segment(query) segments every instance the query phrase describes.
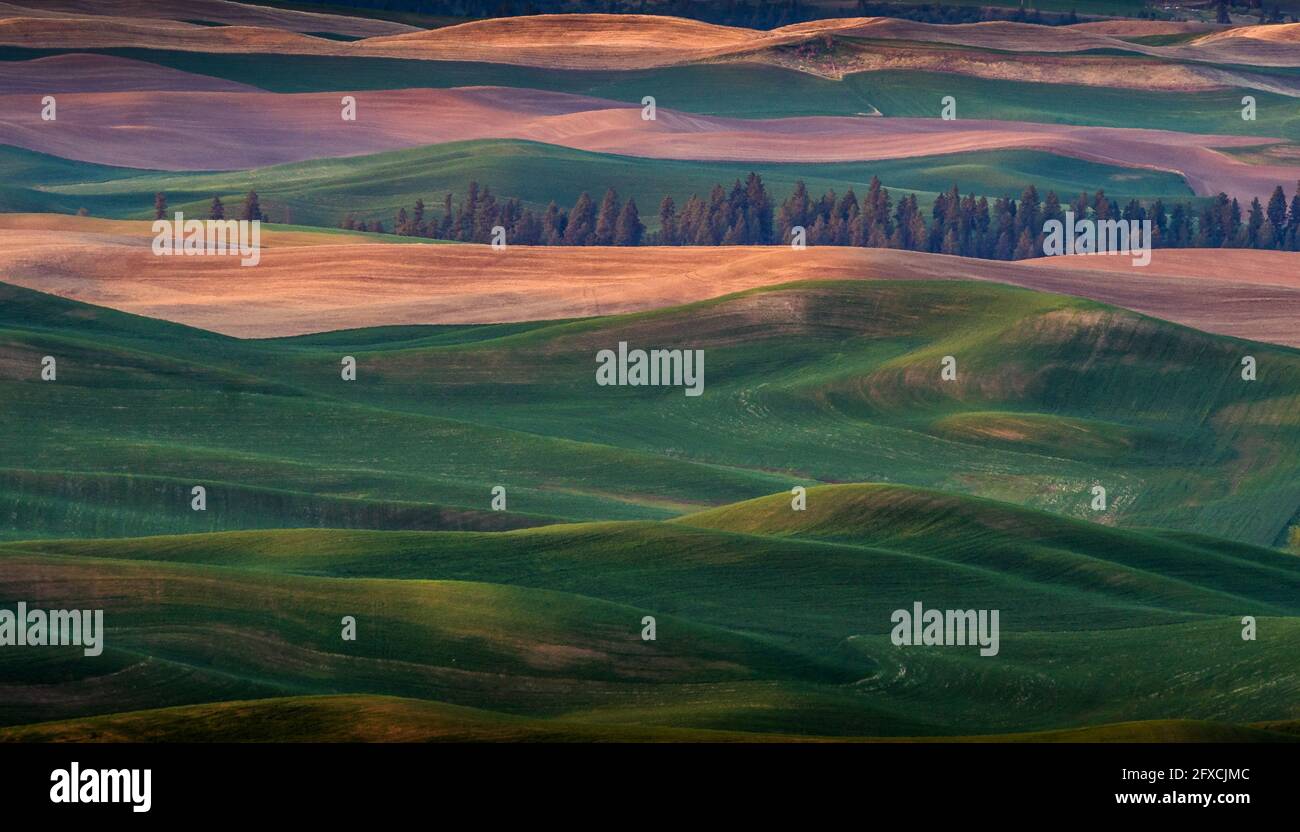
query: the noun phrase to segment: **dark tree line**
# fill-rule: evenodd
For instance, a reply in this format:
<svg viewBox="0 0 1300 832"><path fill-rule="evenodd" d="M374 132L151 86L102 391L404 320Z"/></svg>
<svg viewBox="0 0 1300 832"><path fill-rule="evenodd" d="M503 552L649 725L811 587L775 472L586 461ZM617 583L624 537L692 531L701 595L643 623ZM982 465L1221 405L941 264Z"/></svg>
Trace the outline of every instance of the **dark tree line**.
<svg viewBox="0 0 1300 832"><path fill-rule="evenodd" d="M1234 11L1242 15L1253 14L1257 15L1259 24L1280 24L1287 20L1282 11L1279 4L1273 3L1266 7L1264 0L1242 0L1242 2L1227 2L1227 0L1218 0L1216 20L1221 24L1231 24L1232 20L1229 11ZM1296 17L1293 13L1289 18L1291 22L1298 22Z"/></svg>
<svg viewBox="0 0 1300 832"><path fill-rule="evenodd" d="M658 230L647 234L634 199L623 201L612 187L598 203L585 191L568 210L552 201L540 216L514 198L502 200L474 181L460 202L447 193L439 211L429 212L423 200L398 211L392 228L395 234L482 243L492 242L494 227L504 228L507 243L526 245L666 245L693 246L790 244L796 228L803 227L807 244L903 249L999 260L1025 259L1043 254L1044 224L1051 220L1064 221L1067 210L1078 220L1151 221L1153 247L1230 247L1300 251L1300 182L1290 201L1279 185L1265 203L1255 198L1246 206L1222 193L1202 204L1128 201L1123 206L1100 190L1064 201L1051 191L1041 196L1033 184L1017 198L962 195L956 186L937 196L927 216L912 193L896 199L874 176L861 198L851 187L839 195L832 189L814 198L800 180L789 197L776 206L759 175L751 172L744 181L736 180L729 189L717 183L704 198L694 194L681 206L665 195L658 208ZM346 229L383 232L383 222L359 220L350 213L341 224Z"/></svg>
<svg viewBox="0 0 1300 832"><path fill-rule="evenodd" d="M249 191L237 219L270 222L268 215L261 208L259 197L256 191ZM158 191L155 195L154 204L154 220L165 219L170 219L166 194ZM227 218L225 206L219 196L214 196L208 210L208 219L223 220Z"/></svg>
<svg viewBox="0 0 1300 832"><path fill-rule="evenodd" d="M996 20L1010 20L1054 25L1079 22L1075 12L1055 13L1023 8L1014 9L962 4L946 5L940 2L920 4L882 0L858 0L853 6L804 2L800 0L650 0L331 0L331 5L381 11L414 13L432 16L474 19L565 13L647 14L682 17L723 25L760 29L768 29L815 20L851 16L885 16L934 23L966 23Z"/></svg>
<svg viewBox="0 0 1300 832"><path fill-rule="evenodd" d="M508 243L523 245L604 245L635 246L645 242L645 229L634 198L623 202L614 189L608 189L598 205L585 191L567 212L552 201L545 212L539 215L521 205L518 198L500 200L488 189L471 180L465 197L456 203L451 193L444 197L440 212L429 213L423 199L417 199L409 213L404 206L397 211L392 232L405 236L417 236L465 242L492 243L495 227L504 228ZM348 213L341 224L342 229L384 232L383 222L360 220Z"/></svg>

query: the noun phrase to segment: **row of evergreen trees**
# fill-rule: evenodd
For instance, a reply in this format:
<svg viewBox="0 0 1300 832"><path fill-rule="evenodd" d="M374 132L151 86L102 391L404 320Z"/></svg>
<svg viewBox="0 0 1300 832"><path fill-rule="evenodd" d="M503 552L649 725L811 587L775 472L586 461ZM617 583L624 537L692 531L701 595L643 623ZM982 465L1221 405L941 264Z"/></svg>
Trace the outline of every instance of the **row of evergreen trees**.
<svg viewBox="0 0 1300 832"><path fill-rule="evenodd" d="M647 234L634 199L623 201L612 187L598 203L585 191L568 211L552 202L540 216L514 198L502 200L476 182L470 182L465 198L457 202L447 193L439 216L430 215L422 199L398 212L392 229L397 234L470 242L491 243L494 227L504 227L508 243L527 245L678 245L689 246L785 244L792 241L795 227L804 227L807 244L904 249L1000 260L1023 259L1042 255L1046 221L1064 221L1067 210L1077 219L1151 221L1154 247L1235 247L1300 251L1300 183L1290 202L1279 185L1265 204L1255 198L1246 208L1222 192L1199 208L1185 203L1129 201L1123 206L1100 190L1064 203L1052 190L1042 197L1035 186L1026 187L1018 199L978 197L960 193L956 186L937 196L927 218L912 193L895 200L874 176L861 199L851 187L840 196L832 190L814 198L801 180L788 198L776 207L759 175L752 173L728 189L716 184L704 198L694 195L679 207L670 195L663 198L658 210L659 230ZM359 220L349 213L342 228L384 232L383 222Z"/></svg>
<svg viewBox="0 0 1300 832"><path fill-rule="evenodd" d="M255 191L251 191L247 194L242 209L237 216L230 219L255 220L269 222L268 216L261 210L259 195ZM168 209L167 198L165 192L157 192L155 196L154 208L155 220L172 218ZM227 218L225 206L219 196L214 196L209 208L208 219L223 220Z"/></svg>
<svg viewBox="0 0 1300 832"><path fill-rule="evenodd" d="M453 196L449 193L444 198L440 217L428 216L424 200L417 199L411 211L400 208L394 220L393 233L405 236L418 236L466 242L492 243L493 228L500 226L505 229L508 243L524 245L606 245L635 246L646 242L644 227L634 198L623 202L612 188L608 190L598 206L585 191L570 210L564 211L553 200L541 216L524 207L516 197L499 201L489 189L471 181L465 198L453 206ZM382 222L359 220L350 212L341 223L343 229L381 232L385 230Z"/></svg>

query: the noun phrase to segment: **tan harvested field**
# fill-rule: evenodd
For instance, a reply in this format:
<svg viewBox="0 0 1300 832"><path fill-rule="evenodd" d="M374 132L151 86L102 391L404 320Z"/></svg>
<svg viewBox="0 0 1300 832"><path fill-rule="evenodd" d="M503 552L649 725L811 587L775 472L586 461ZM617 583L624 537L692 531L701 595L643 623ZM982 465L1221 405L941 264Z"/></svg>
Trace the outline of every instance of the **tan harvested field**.
<svg viewBox="0 0 1300 832"><path fill-rule="evenodd" d="M685 19L659 16L586 14L498 18L431 30L380 35L349 43L311 37L263 25L208 27L168 21L114 17L13 17L0 21L0 43L38 48L97 47L138 47L223 52L258 52L410 58L428 60L471 60L555 68L635 69L712 60L758 58L775 47L802 44L828 35L877 41L923 42L1014 52L1073 53L1091 49L1115 49L1167 59L1266 66L1300 66L1300 46L1290 28L1298 24L1241 27L1211 34L1184 44L1154 46L1132 43L1112 34L1079 27L1058 27L1006 22L944 25L885 18L848 18L809 22L767 31L714 25Z"/></svg>
<svg viewBox="0 0 1300 832"><path fill-rule="evenodd" d="M91 303L243 337L267 337L380 325L525 321L632 312L702 300L750 288L809 279L981 279L1095 299L1218 333L1300 347L1300 254L1233 250L1159 250L1145 269L1132 267L1124 256L1080 256L1008 263L893 250L818 247L797 252L785 247L512 248L500 253L479 245L330 244L341 238L303 233L303 244L271 237L257 267L241 267L233 256L175 258L152 255L148 222L105 223L85 218L25 215L0 218L0 274L6 282Z"/></svg>
<svg viewBox="0 0 1300 832"><path fill-rule="evenodd" d="M1099 29L1003 23L944 26L883 18L854 18L818 21L764 31L721 26L677 18L633 15L551 15L483 20L432 30L406 29L349 43L298 34L311 28L243 25L213 28L173 20L118 17L70 17L64 12L47 12L48 17L0 19L0 43L47 48L147 47L224 53L269 52L290 54L494 62L551 68L628 70L709 61L757 61L833 78L852 72L892 69L945 72L985 78L1185 92L1240 86L1300 97L1300 81L1261 76L1232 67L1214 67L1215 52L1227 50L1222 60L1232 63L1251 63L1250 49L1287 53L1258 63L1300 66L1300 45L1262 35L1207 42L1202 54L1161 52L1194 46L1152 47L1131 43ZM815 41L827 33L848 37L833 58L781 48ZM1128 50L1132 56L1086 56L1079 52L1101 48ZM1169 57L1168 62L1140 61L1151 56ZM936 42L952 48L933 48Z"/></svg>
<svg viewBox="0 0 1300 832"><path fill-rule="evenodd" d="M244 24L213 28L174 20L89 16L11 17L0 19L0 44L40 48L106 48L129 47L229 53L276 52L286 54L405 58L428 60L470 60L561 68L636 69L724 57L786 43L805 42L811 35L736 29L674 18L627 15L554 15L486 20L433 30L415 30L346 42L310 36L280 28Z"/></svg>
<svg viewBox="0 0 1300 832"><path fill-rule="evenodd" d="M0 3L0 17L106 17L181 21L200 20L228 25L255 26L301 32L329 32L357 37L370 37L418 31L416 27L385 20L277 8L227 0L10 0Z"/></svg>
<svg viewBox="0 0 1300 832"><path fill-rule="evenodd" d="M397 36L368 39L363 48L364 54L442 60L465 60L572 69L636 69L726 57L775 45L805 41L806 34L777 30L769 32L710 24L681 18L637 15L541 15L530 17L497 18Z"/></svg>
<svg viewBox="0 0 1300 832"><path fill-rule="evenodd" d="M198 18L187 13L183 19L118 16L24 14L20 8L10 13L0 5L0 43L37 48L96 48L119 47L158 48L229 53L265 52L270 48L282 53L405 58L429 60L472 60L548 67L630 69L677 64L744 53L776 45L806 41L816 33L776 30L770 32L713 25L679 18L632 15L547 15L478 21L432 30L406 28L351 42L307 36L283 27L244 21L226 27L210 27L182 22Z"/></svg>
<svg viewBox="0 0 1300 832"><path fill-rule="evenodd" d="M1032 149L1121 166L1176 172L1200 195L1226 192L1240 198L1267 197L1276 185L1300 180L1300 165L1249 164L1211 148L1258 146L1276 141L1268 138L1216 136L1147 130L996 121L899 118L812 117L762 120L701 116L660 109L656 121L643 121L638 107L583 96L510 88L477 87L439 90L384 90L357 94L358 120L340 120L340 93L303 94L184 92L69 94L60 97L58 121L44 122L28 97L0 95L0 142L82 161L131 167L171 170L243 169L318 158L360 155L428 144L487 138L533 140L582 150L663 159L789 162L863 161L999 149Z"/></svg>
<svg viewBox="0 0 1300 832"><path fill-rule="evenodd" d="M1197 40L1202 43L1248 40L1282 44L1300 44L1300 23L1288 23L1269 25L1236 27L1213 33Z"/></svg>
<svg viewBox="0 0 1300 832"><path fill-rule="evenodd" d="M285 95L270 93L139 93L71 94L59 97L59 120L45 123L29 97L0 96L0 142L73 159L134 167L179 170L246 168L325 157L348 156L470 138L523 138L542 129L528 126L558 115L623 106L584 97L528 90L475 88L467 90L389 90L357 93L358 115L356 122L341 121L341 93Z"/></svg>
<svg viewBox="0 0 1300 832"><path fill-rule="evenodd" d="M1245 26L1210 33L1184 44L1157 46L1133 43L1122 38L1135 36L1126 33L1122 36L1080 26L1058 27L1002 21L950 25L925 23L889 18L863 18L857 26L836 26L837 33L846 36L878 39L915 41L1018 52L1076 52L1093 49L1116 49L1167 59L1264 66L1300 66L1300 41L1291 30L1300 24Z"/></svg>
<svg viewBox="0 0 1300 832"><path fill-rule="evenodd" d="M1151 263L1141 268L1133 266L1128 258L1101 256L1045 257L1021 262L1036 266L1129 275L1135 278L1176 277L1192 280L1218 280L1228 276L1235 283L1300 290L1300 254L1274 251L1251 251L1236 249L1169 249L1156 251Z"/></svg>
<svg viewBox="0 0 1300 832"><path fill-rule="evenodd" d="M1171 92L1209 91L1232 87L1258 89L1300 97L1300 79L1281 78L1208 65L1155 62L1136 57L1096 56L1053 54L1010 54L999 52L961 49L937 49L927 44L912 44L900 41L896 44L860 46L838 53L833 62L815 56L810 58L793 51L771 51L752 58L802 72L838 79L852 73L889 70L904 70L938 72L999 80L1092 86Z"/></svg>
<svg viewBox="0 0 1300 832"><path fill-rule="evenodd" d="M96 17L11 17L0 19L0 44L37 49L105 49L109 48L176 49L183 52L280 53L287 55L336 55L347 43L260 26L206 26L167 19Z"/></svg>
<svg viewBox="0 0 1300 832"><path fill-rule="evenodd" d="M32 18L24 17L0 19L0 44L33 48L76 49L112 48L144 48L227 53L337 54L347 43L266 27L242 26L213 27L176 21L85 16L73 18L65 17Z"/></svg>
<svg viewBox="0 0 1300 832"><path fill-rule="evenodd" d="M1214 32L1226 28L1222 25L1190 21L1170 21L1115 19L1074 24L1065 28L1097 34L1109 35L1119 37L1145 37L1176 34L1205 33Z"/></svg>
<svg viewBox="0 0 1300 832"><path fill-rule="evenodd" d="M1100 48L1117 48L1133 50L1133 45L1110 34L1072 26L1056 27L1005 21L959 24L939 24L884 17L871 17L842 22L834 28L837 34L850 37L935 43L1018 52L1072 52ZM799 25L803 27L815 27L816 23Z"/></svg>
<svg viewBox="0 0 1300 832"><path fill-rule="evenodd" d="M256 92L255 87L218 78L190 73L147 62L113 56L89 54L67 54L26 61L0 62L0 88L8 95L24 93L40 95L74 93L164 91L219 92Z"/></svg>

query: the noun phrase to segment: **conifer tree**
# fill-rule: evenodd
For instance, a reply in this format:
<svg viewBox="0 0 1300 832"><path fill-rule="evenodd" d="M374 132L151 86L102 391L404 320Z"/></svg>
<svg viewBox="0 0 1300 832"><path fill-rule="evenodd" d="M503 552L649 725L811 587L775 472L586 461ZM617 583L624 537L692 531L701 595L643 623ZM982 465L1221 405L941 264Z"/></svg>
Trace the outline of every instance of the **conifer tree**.
<svg viewBox="0 0 1300 832"><path fill-rule="evenodd" d="M591 245L594 237L596 218L596 208L589 194L585 190L580 195L573 208L569 213L563 239L565 245Z"/></svg>
<svg viewBox="0 0 1300 832"><path fill-rule="evenodd" d="M244 206L242 219L248 221L263 220L264 216L261 210L258 194L251 189L246 198Z"/></svg>
<svg viewBox="0 0 1300 832"><path fill-rule="evenodd" d="M1014 253L1014 260L1026 259L1034 257L1037 253L1034 248L1034 240L1027 226L1022 231Z"/></svg>
<svg viewBox="0 0 1300 832"><path fill-rule="evenodd" d="M566 218L558 206L552 199L542 219L542 226L541 241L547 245L560 245L564 243L564 238Z"/></svg>
<svg viewBox="0 0 1300 832"><path fill-rule="evenodd" d="M623 206L617 219L613 242L617 246L635 246L640 244L645 229L639 218L639 213L634 199L630 198Z"/></svg>
<svg viewBox="0 0 1300 832"><path fill-rule="evenodd" d="M671 195L666 195L660 203L659 214L659 221L660 227L658 240L661 245L678 245L676 207Z"/></svg>
<svg viewBox="0 0 1300 832"><path fill-rule="evenodd" d="M1287 228L1287 204L1283 188L1279 185L1274 190L1268 201L1266 215L1272 229L1272 236L1268 243L1270 248L1285 249L1285 240Z"/></svg>
<svg viewBox="0 0 1300 832"><path fill-rule="evenodd" d="M608 188L602 200L597 216L595 227L593 245L610 245L615 244L616 228L620 212L620 200L614 188Z"/></svg>
<svg viewBox="0 0 1300 832"><path fill-rule="evenodd" d="M425 223L425 205L422 199L417 198L411 219L411 223L410 234L414 236L424 236L426 228Z"/></svg>

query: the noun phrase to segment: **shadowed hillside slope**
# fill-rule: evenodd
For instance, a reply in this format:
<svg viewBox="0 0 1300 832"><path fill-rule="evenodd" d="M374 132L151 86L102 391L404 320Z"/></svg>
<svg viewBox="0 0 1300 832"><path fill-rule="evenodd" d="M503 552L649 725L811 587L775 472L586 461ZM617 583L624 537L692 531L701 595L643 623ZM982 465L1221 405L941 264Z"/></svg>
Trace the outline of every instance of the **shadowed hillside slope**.
<svg viewBox="0 0 1300 832"><path fill-rule="evenodd" d="M418 700L388 697L342 696L298 697L187 706L0 729L0 742L267 742L506 742L529 741L564 742L727 742L852 741L859 738L822 738L664 727L590 724L557 720L535 720ZM1294 725L1270 723L1252 726L1169 720L1119 724L1072 730L934 739L940 741L1009 742L1296 742ZM876 741L925 741L932 738L871 738Z"/></svg>
<svg viewBox="0 0 1300 832"><path fill-rule="evenodd" d="M224 701L247 721L227 738L336 739L372 735L386 722L396 738L548 736L683 739L683 731L737 731L812 736L937 736L1039 731L1135 720L1195 719L1229 723L1294 720L1298 677L1288 658L1300 624L1300 560L1272 550L1237 546L1231 554L1157 534L1111 530L1002 504L890 486L850 485L810 490L808 512L794 512L784 494L666 523L593 523L496 533L305 530L233 533L108 541L28 541L0 545L0 593L50 606L105 609L104 654L85 658L78 649L0 653L6 691L0 725ZM1001 613L996 655L981 657L977 647L910 647L891 644L892 613L916 603L939 609L995 609ZM223 707L204 707L187 726L163 711L6 732L12 738L62 731L112 737L196 738L210 732ZM418 698L422 703L365 702L354 734L336 728L325 704L295 698L340 693ZM1248 728L1151 726L1099 730L1098 739L1156 735L1280 739ZM1259 639L1241 641L1242 614L1257 616ZM357 640L339 639L342 615L357 618ZM656 618L656 639L642 640L646 614ZM300 721L313 712L324 721L310 731ZM277 703L238 704L272 696Z"/></svg>

